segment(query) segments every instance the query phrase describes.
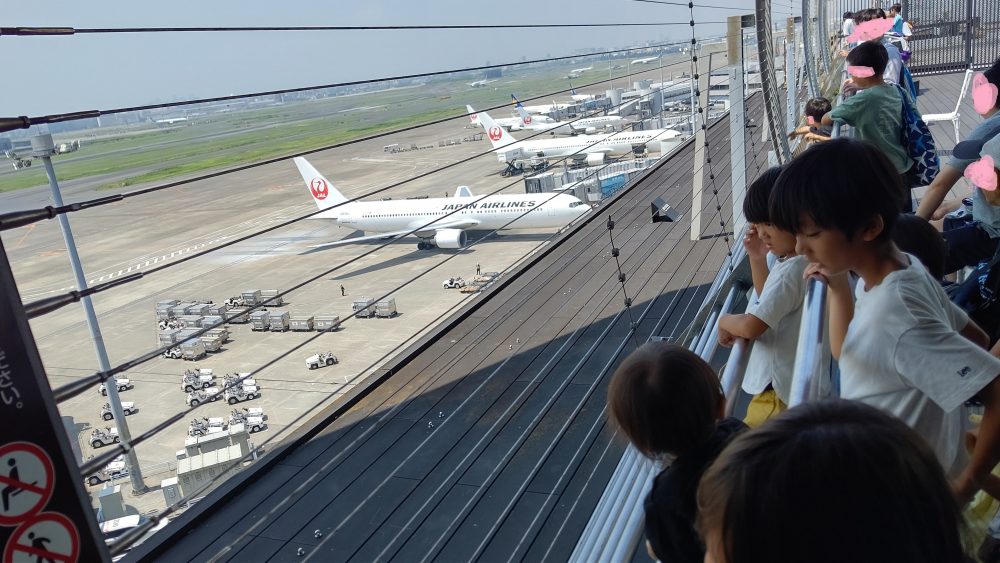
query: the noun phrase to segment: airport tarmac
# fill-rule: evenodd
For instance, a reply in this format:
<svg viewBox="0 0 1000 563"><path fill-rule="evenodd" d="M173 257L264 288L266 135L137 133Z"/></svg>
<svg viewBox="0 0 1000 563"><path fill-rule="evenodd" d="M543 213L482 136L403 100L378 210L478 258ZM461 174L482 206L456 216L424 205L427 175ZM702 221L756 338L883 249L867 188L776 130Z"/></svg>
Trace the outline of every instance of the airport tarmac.
<svg viewBox="0 0 1000 563"><path fill-rule="evenodd" d="M219 377L230 372L255 372L263 397L237 406L263 407L270 428L250 438L257 447L279 439L321 406L328 404L408 343L426 331L471 297L441 287L442 280L456 275L472 278L478 265L483 271L503 271L551 238L556 230L510 231L465 250L417 251L415 238L392 242L378 249L382 241L315 250L308 246L346 237L353 232L323 220L304 220L191 260L94 297L102 332L113 366L157 347L154 303L164 299L211 299L218 303L249 288L286 290L308 278L319 275L316 281L288 295L282 309L293 313L349 315L353 298L393 293L401 316L393 319L350 319L337 332L322 335L295 352L285 353L318 333L252 333L249 325L231 325L232 339L222 351L197 362L154 359L126 373L136 387L121 394L122 401L134 401L139 411L127 420L134 437L186 407L179 380L185 368L211 367ZM69 215L88 280L97 283L138 271L142 272L314 211L314 205L293 164L289 161L157 192ZM489 150L486 140L439 148L438 140L461 139L479 131L452 121L421 130L312 155L309 160L350 198ZM25 302L70 290L74 283L57 221L48 221L3 233L3 241ZM97 371L97 361L80 305L70 305L31 323L51 386L57 387ZM452 195L457 185L468 185L478 195L509 184L508 193L523 193L522 179L499 177L502 166L491 153L424 179L410 182L369 199ZM173 475L175 452L184 446L188 421L196 416L227 416L233 407L221 401L203 406L136 449L149 487ZM76 425L84 458L95 452L85 443L91 429L109 425L99 417L102 399L95 390L61 403L59 411ZM341 364L312 371L304 366L305 357L328 349L338 356ZM42 205L49 204L47 189L34 188L0 196L0 209L8 196ZM162 507L162 495L153 493L128 501L142 512ZM68 202L106 195L65 182ZM434 145L426 149L388 155L381 147L393 143ZM419 275L447 259L451 260L424 276ZM324 273L353 258L353 264Z"/></svg>

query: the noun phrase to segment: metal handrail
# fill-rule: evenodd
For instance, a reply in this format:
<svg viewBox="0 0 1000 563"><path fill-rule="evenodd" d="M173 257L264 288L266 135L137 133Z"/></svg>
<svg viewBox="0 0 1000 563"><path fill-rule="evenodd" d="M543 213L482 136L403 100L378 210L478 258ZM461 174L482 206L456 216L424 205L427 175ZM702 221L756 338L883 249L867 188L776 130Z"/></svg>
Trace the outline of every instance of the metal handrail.
<svg viewBox="0 0 1000 563"><path fill-rule="evenodd" d="M726 401L725 413L727 417L732 416L735 408L736 400L743 382L748 363L752 350L753 342L743 338L737 338L730 353L729 358L721 377L721 383Z"/></svg>
<svg viewBox="0 0 1000 563"><path fill-rule="evenodd" d="M822 393L822 374L826 367L824 359L824 331L826 319L826 303L827 285L818 279L812 278L808 280L806 296L804 302L796 353L789 403L789 408L819 397Z"/></svg>

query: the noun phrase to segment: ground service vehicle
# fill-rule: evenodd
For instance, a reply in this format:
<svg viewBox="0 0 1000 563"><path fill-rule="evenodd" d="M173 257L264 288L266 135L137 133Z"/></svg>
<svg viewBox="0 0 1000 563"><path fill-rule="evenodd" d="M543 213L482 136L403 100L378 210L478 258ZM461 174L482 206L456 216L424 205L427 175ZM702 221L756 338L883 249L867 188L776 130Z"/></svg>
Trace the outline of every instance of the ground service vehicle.
<svg viewBox="0 0 1000 563"><path fill-rule="evenodd" d="M226 389L225 393L225 397L228 403L231 405L244 401L250 400L260 396L259 388L252 386L245 386L241 388Z"/></svg>
<svg viewBox="0 0 1000 563"><path fill-rule="evenodd" d="M219 389L216 387L209 387L201 390L197 390L187 394L186 401L186 405L193 407L206 402L212 402L219 399Z"/></svg>
<svg viewBox="0 0 1000 563"><path fill-rule="evenodd" d="M306 366L310 369L316 369L322 366L329 366L338 363L338 358L331 353L333 352L326 352L313 355L309 357L305 360Z"/></svg>
<svg viewBox="0 0 1000 563"><path fill-rule="evenodd" d="M92 448L97 448L120 442L120 437L117 428L113 427L105 427L105 430L98 429L94 429L91 434L90 441Z"/></svg>
<svg viewBox="0 0 1000 563"><path fill-rule="evenodd" d="M121 392L125 391L134 387L128 378L116 378L114 381L118 391ZM107 392L106 383L102 383L98 389L102 396L106 396Z"/></svg>
<svg viewBox="0 0 1000 563"><path fill-rule="evenodd" d="M197 369L195 370L186 370L182 377L181 387L186 392L190 392L199 389L205 389L215 384L215 378L212 369L207 368Z"/></svg>
<svg viewBox="0 0 1000 563"><path fill-rule="evenodd" d="M114 417L109 403L105 403L102 407L102 419L106 421L111 421ZM129 401L127 402L122 402L122 407L126 416L134 414L137 410L134 402Z"/></svg>

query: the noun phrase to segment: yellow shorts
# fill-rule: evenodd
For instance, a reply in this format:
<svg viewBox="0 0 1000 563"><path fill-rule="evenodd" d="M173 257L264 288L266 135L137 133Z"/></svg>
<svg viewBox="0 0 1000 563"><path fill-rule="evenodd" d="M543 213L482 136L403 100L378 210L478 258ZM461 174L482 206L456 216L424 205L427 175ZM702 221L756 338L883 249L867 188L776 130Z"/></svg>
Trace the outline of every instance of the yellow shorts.
<svg viewBox="0 0 1000 563"><path fill-rule="evenodd" d="M768 419L777 415L789 408L782 402L773 389L768 389L754 396L747 408L747 412L743 422L752 428L759 426Z"/></svg>

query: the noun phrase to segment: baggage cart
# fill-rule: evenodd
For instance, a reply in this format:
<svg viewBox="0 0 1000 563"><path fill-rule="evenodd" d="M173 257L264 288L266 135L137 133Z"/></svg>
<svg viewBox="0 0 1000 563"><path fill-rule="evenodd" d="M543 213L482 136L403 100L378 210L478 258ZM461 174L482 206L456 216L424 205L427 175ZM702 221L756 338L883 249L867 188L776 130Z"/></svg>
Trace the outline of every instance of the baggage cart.
<svg viewBox="0 0 1000 563"><path fill-rule="evenodd" d="M215 336L219 338L222 343L224 343L230 340L230 335L229 330L223 327L212 329L207 331L204 336Z"/></svg>
<svg viewBox="0 0 1000 563"><path fill-rule="evenodd" d="M278 295L280 292L276 289L266 289L260 291L260 297L261 301L265 301L273 297L277 297L276 298L268 302L266 306L271 307L281 306L285 304L283 297Z"/></svg>
<svg viewBox="0 0 1000 563"><path fill-rule="evenodd" d="M334 315L316 315L313 319L313 325L315 330L320 331L330 331L339 329L339 317Z"/></svg>
<svg viewBox="0 0 1000 563"><path fill-rule="evenodd" d="M378 301L376 304L376 316L382 318L391 318L398 315L394 298L388 298Z"/></svg>
<svg viewBox="0 0 1000 563"><path fill-rule="evenodd" d="M352 304L352 310L356 312L356 318L372 318L375 314L375 303L374 299L367 297L361 297L361 298L354 300Z"/></svg>
<svg viewBox="0 0 1000 563"><path fill-rule="evenodd" d="M199 340L191 340L180 345L182 359L187 360L199 360L207 355L206 349L204 343Z"/></svg>
<svg viewBox="0 0 1000 563"><path fill-rule="evenodd" d="M296 315L290 317L290 330L295 331L312 331L314 324L314 317L310 315Z"/></svg>
<svg viewBox="0 0 1000 563"><path fill-rule="evenodd" d="M207 335L202 335L199 339L202 344L204 345L206 352L217 352L221 350L222 346L222 341L218 335L211 336Z"/></svg>
<svg viewBox="0 0 1000 563"><path fill-rule="evenodd" d="M157 340L160 347L169 345L173 344L177 342L177 334L181 331L178 329L168 329L159 332Z"/></svg>
<svg viewBox="0 0 1000 563"><path fill-rule="evenodd" d="M201 326L202 328L215 327L221 328L225 326L223 322L225 317L213 315L203 317Z"/></svg>
<svg viewBox="0 0 1000 563"><path fill-rule="evenodd" d="M200 315L183 315L177 318L183 325L186 328L201 328L204 317Z"/></svg>
<svg viewBox="0 0 1000 563"><path fill-rule="evenodd" d="M247 308L240 308L230 309L226 314L226 318L230 318L228 322L235 324L247 324L250 320L250 314Z"/></svg>
<svg viewBox="0 0 1000 563"><path fill-rule="evenodd" d="M185 309L185 315L191 315L204 316L209 313L209 309L211 308L211 305L204 303L196 303L189 306Z"/></svg>
<svg viewBox="0 0 1000 563"><path fill-rule="evenodd" d="M171 319L177 317L187 314L186 309L197 304L190 302L182 302L172 307L168 310Z"/></svg>
<svg viewBox="0 0 1000 563"><path fill-rule="evenodd" d="M270 321L269 330L272 332L284 332L290 329L290 313L287 311L270 311Z"/></svg>
<svg viewBox="0 0 1000 563"><path fill-rule="evenodd" d="M216 316L225 317L228 310L228 307L224 304L211 304L205 316Z"/></svg>
<svg viewBox="0 0 1000 563"><path fill-rule="evenodd" d="M242 299L243 297L244 305L248 306L252 306L260 303L261 299L261 291L256 289L252 290L246 290L241 293Z"/></svg>
<svg viewBox="0 0 1000 563"><path fill-rule="evenodd" d="M267 331L270 325L270 313L265 310L260 310L250 313L250 320L252 325L251 329L254 331Z"/></svg>

